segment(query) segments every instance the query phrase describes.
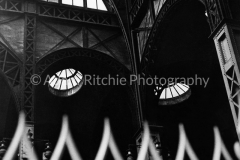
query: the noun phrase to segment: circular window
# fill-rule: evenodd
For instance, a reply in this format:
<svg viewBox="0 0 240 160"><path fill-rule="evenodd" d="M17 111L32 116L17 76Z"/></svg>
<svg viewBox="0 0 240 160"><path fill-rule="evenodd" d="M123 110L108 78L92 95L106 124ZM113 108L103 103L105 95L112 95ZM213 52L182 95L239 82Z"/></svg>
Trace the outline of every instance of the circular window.
<svg viewBox="0 0 240 160"><path fill-rule="evenodd" d="M179 103L187 99L188 99L191 94L191 90L189 86L185 84L179 83L171 83L164 87L162 86L156 86L156 88L154 90L155 96L158 96L159 101L158 102L159 105L171 105Z"/></svg>
<svg viewBox="0 0 240 160"><path fill-rule="evenodd" d="M70 96L74 94L79 91L82 86L84 80L83 77L82 73L71 68L67 69L65 69L60 71L56 73L50 78L49 83L49 89L51 93L57 96L65 97Z"/></svg>

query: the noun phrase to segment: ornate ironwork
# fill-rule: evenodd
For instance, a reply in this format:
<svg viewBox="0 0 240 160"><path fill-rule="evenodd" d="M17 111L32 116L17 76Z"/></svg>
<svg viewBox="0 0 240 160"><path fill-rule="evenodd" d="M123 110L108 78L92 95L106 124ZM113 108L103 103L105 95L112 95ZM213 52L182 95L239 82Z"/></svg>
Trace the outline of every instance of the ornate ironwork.
<svg viewBox="0 0 240 160"><path fill-rule="evenodd" d="M22 12L22 1L16 0L0 0L0 10L12 11L17 12Z"/></svg>
<svg viewBox="0 0 240 160"><path fill-rule="evenodd" d="M43 2L40 2L36 3L37 7L37 11L34 10L33 12L40 16L61 19L69 20L73 21L82 22L101 25L113 27L119 27L118 22L116 16L112 13L102 11L94 10L78 9L74 9L70 6L59 6L51 4L47 4ZM25 7L23 1L19 0L0 0L0 10L7 11L15 12L19 12L23 13L26 9L28 12L32 12L27 8L29 7Z"/></svg>
<svg viewBox="0 0 240 160"><path fill-rule="evenodd" d="M210 27L213 32L214 30L218 25L221 21L223 17L222 16L220 13L221 13L218 6L216 2L216 0L206 0L206 7L208 11L208 15L210 20Z"/></svg>
<svg viewBox="0 0 240 160"><path fill-rule="evenodd" d="M237 53L237 50L233 50L233 46L234 42L231 38L228 27L224 25L215 36L214 39L215 44L217 51L220 64L226 89L228 96L230 106L235 126L238 132L240 131L240 111L239 107L240 101L240 80L239 67L237 61L235 54ZM239 141L240 139L240 135L238 135Z"/></svg>
<svg viewBox="0 0 240 160"><path fill-rule="evenodd" d="M31 76L34 74L35 70L35 40L36 18L34 15L30 15L26 14L25 17L25 44L24 48L25 52L24 59L24 72L23 70L24 75L23 94L23 109L25 112L27 121L33 121L34 119L33 115L34 103L34 94L33 96L34 91L34 87L32 83L31 82Z"/></svg>
<svg viewBox="0 0 240 160"><path fill-rule="evenodd" d="M20 68L21 62L16 56L16 55L9 50L4 44L0 42L0 68L6 76L8 78L9 84L13 87L14 87L20 84Z"/></svg>
<svg viewBox="0 0 240 160"><path fill-rule="evenodd" d="M142 57L141 68L141 74L144 76L151 76L148 74L150 74L148 70L148 65L152 63L154 61L152 57L153 55L152 51L154 51L156 47L154 45L154 40L156 35L159 30L159 27L166 14L172 6L176 4L178 2L182 0L167 0L164 5L160 10L159 13L156 18L152 27L152 29L149 35L149 37L146 43L146 48L145 46L144 52Z"/></svg>
<svg viewBox="0 0 240 160"><path fill-rule="evenodd" d="M78 57L78 56L91 58L102 62L108 65L120 74L124 76L129 75L130 73L130 71L121 64L112 58L106 55L94 50L81 48L82 49L75 48L71 48L73 49L65 49L54 52L49 55L47 55L39 60L37 63L36 70L37 74L41 75L50 65L62 59L72 57Z"/></svg>
<svg viewBox="0 0 240 160"><path fill-rule="evenodd" d="M136 16L137 16L140 9L144 1L145 0L135 0L135 1L129 13L132 23L133 22Z"/></svg>
<svg viewBox="0 0 240 160"><path fill-rule="evenodd" d="M132 51L132 50L126 30L123 24L123 22L116 6L113 0L109 0L108 5L113 9L117 16L121 27L126 44L130 57L131 66L132 70L132 73L136 75L138 74L137 63L136 58ZM143 117L141 103L141 98L139 86L137 83L134 83L134 91L137 102L137 106L138 106L137 110L138 114L138 121L140 128L142 125L142 121Z"/></svg>
<svg viewBox="0 0 240 160"><path fill-rule="evenodd" d="M118 24L115 15L111 13L93 12L95 11L89 12L91 11L86 11L78 9L79 10L65 7L58 7L39 3L38 6L38 14L41 16L52 17L62 19L71 20L81 22L91 23L96 24L105 25L109 26L118 27Z"/></svg>

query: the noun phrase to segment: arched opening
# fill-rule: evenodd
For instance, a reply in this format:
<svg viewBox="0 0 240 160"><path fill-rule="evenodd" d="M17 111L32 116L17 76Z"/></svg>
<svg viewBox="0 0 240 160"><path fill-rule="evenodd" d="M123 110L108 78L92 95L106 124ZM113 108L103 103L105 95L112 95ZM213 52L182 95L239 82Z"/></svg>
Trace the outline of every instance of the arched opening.
<svg viewBox="0 0 240 160"><path fill-rule="evenodd" d="M105 79L104 82L97 82L97 77L104 78L112 77L117 78L119 73L115 70L105 63L93 58L80 56L73 56L60 59L47 67L41 75L42 81L40 85L36 86L35 123L35 139L43 139L50 140L53 144L56 144L60 131L62 121L62 117L64 114L68 115L72 134L79 151L83 159L94 159L99 148L103 130L103 121L105 117L109 117L112 131L122 155L124 154L128 144L131 143L134 132L133 117L131 107L136 107L131 102L131 97L129 94L129 86L119 85L114 85L113 80L109 85ZM57 72L67 68L71 68L75 70L81 71L82 75L84 75L84 83L80 90L71 96L62 97L53 95L49 90L47 82L44 85L45 78L50 77ZM44 143L36 143L35 146L40 157L44 148ZM64 159L70 159L67 151L63 156ZM81 50L83 49L75 49L75 51ZM66 52L69 49L65 49Z"/></svg>
<svg viewBox="0 0 240 160"><path fill-rule="evenodd" d="M194 150L200 159L212 157L214 147L213 127L218 126L225 144L233 156L233 143L238 140L233 120L230 109L228 100L216 51L213 41L209 36L210 30L205 13L205 8L203 4L198 1L188 0L190 1L182 1L172 8L164 18L159 27L159 29L155 36L154 41L155 50L152 54L154 57L154 64L150 66L150 73L167 79L172 78L182 78L190 81L191 94L189 98L183 102L168 106L158 105L155 99L152 85L148 86L146 96L146 118L152 123L159 125L163 125L165 129L165 133L163 139L165 145L170 147L173 157L175 157L179 138L178 125L183 122L189 140L192 145Z"/></svg>

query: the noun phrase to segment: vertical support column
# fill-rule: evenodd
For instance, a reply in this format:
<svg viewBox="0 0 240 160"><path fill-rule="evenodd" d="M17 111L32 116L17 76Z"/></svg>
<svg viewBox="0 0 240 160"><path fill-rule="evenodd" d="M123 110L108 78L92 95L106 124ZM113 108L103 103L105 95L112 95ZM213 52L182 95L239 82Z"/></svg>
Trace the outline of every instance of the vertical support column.
<svg viewBox="0 0 240 160"><path fill-rule="evenodd" d="M35 54L36 44L35 46L36 37L35 39L36 33L36 3L31 1L25 1L24 9L25 11L25 21L24 42L24 63L22 71L22 77L23 81L22 86L23 93L21 94L23 95L22 100L22 109L24 112L26 116L25 121L26 119L26 125L25 134L27 134L28 138L29 139L22 139L21 143L20 144L20 160L25 159L23 158L28 158L28 153L32 151L32 148L27 148L25 144L27 140L33 140L34 132L34 86L32 82L33 79L32 79L35 72Z"/></svg>
<svg viewBox="0 0 240 160"><path fill-rule="evenodd" d="M33 15L26 14L25 17L25 45L24 50L25 48L24 63L24 80L23 95L24 93L23 102L23 109L26 115L26 121L29 122L33 122L34 120L34 94L34 86L33 86L31 78L35 71L35 35L36 21L36 17Z"/></svg>
<svg viewBox="0 0 240 160"><path fill-rule="evenodd" d="M239 52L234 46L235 41L233 35L231 37L230 33L232 32L232 29L226 25L224 25L220 31L219 33L214 36L214 41L217 51L219 60L221 67L222 72L229 101L230 106L236 129L240 127L240 122L239 124L240 119L239 114L240 114L239 109L240 101L240 78L239 65L238 61L240 61Z"/></svg>
<svg viewBox="0 0 240 160"><path fill-rule="evenodd" d="M239 141L240 139L240 116L240 108L239 110L240 102L240 74L239 70L240 64L240 28L239 21L232 17L235 17L234 14L238 14L229 7L229 1L225 0L206 0L206 7L208 15L210 27L212 32L211 37L213 37L218 56L221 68L226 89L233 118L238 136ZM231 5L234 3L240 3L236 0L232 0Z"/></svg>

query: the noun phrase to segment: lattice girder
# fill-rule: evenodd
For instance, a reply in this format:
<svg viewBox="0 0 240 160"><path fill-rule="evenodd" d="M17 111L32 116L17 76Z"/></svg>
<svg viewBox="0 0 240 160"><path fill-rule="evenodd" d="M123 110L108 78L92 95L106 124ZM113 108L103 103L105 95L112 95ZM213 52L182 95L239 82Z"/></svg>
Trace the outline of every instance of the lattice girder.
<svg viewBox="0 0 240 160"><path fill-rule="evenodd" d="M239 110L240 102L240 79L239 64L237 59L240 58L237 54L239 54L237 50L234 47L234 43L235 43L232 36L231 35L232 30L230 26L224 25L214 38L215 45L217 50L219 60L221 67L222 72L228 97L231 110L234 121L237 130L240 126L240 108ZM238 135L239 137L240 139L240 135Z"/></svg>
<svg viewBox="0 0 240 160"><path fill-rule="evenodd" d="M35 72L35 51L36 47L35 43L36 22L36 18L34 15L26 14L25 17L25 44L24 48L25 52L24 59L23 78L23 83L22 81L23 87L23 95L22 108L26 114L26 120L32 122L34 121L34 116L33 118L34 112L33 114L34 108L34 87L31 81L31 77Z"/></svg>
<svg viewBox="0 0 240 160"><path fill-rule="evenodd" d="M19 85L20 81L20 69L21 63L19 59L12 53L11 52L4 44L0 42L0 68L9 80L9 84L13 87Z"/></svg>

